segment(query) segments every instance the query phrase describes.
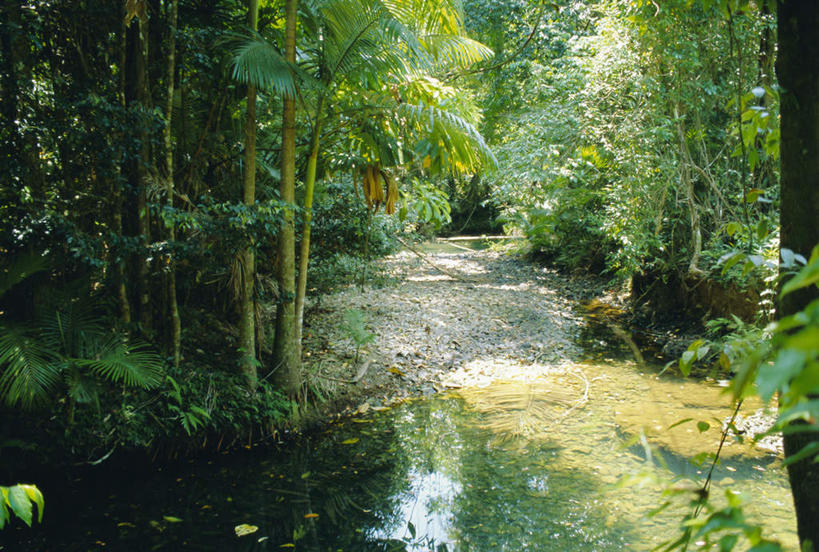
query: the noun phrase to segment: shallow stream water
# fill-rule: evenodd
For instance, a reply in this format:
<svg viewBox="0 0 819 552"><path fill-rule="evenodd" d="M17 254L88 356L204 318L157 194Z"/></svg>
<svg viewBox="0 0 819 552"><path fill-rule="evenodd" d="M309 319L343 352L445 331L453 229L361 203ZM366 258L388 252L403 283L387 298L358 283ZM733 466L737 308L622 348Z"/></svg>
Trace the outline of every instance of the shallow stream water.
<svg viewBox="0 0 819 552"><path fill-rule="evenodd" d="M701 480L707 468L687 460L700 452L716 452L722 423L732 411L720 385L656 374L660 367L637 367L629 350L602 326L588 320L577 338L586 358L520 379L530 366L521 360L485 356L492 378L474 378L481 386L454 389L381 408L373 405L317 434L287 444L254 448L162 467L129 467L121 460L106 462L95 470L37 482L46 496L45 521L31 530L17 524L0 532L0 550L52 551L131 550L258 551L285 550L320 551L596 551L649 550L678 535L679 520L688 512L683 501L650 519L646 514L663 504L662 485L618 486L622 478L642 473ZM746 496L749 519L765 523L766 536L779 539L787 550L796 550L795 522L787 480L777 454L729 440L724 448L711 493L717 502L729 486ZM763 406L748 402L743 409L747 416ZM482 375L481 358L471 361Z"/></svg>
<svg viewBox="0 0 819 552"><path fill-rule="evenodd" d="M438 550L648 550L675 535L675 523L685 510L671 508L655 519L644 516L662 502L658 488L617 488L619 477L647 469L644 447L623 445L644 421L648 432L692 415L698 420L730 414L717 386L642 373L630 362L603 359L577 364L574 381L589 381L588 401L566 415L567 398L552 401L553 395L568 394L550 382L499 382L486 387L460 390L411 401L383 411L370 410L301 442L273 449L256 449L146 472L113 471L103 478L71 480L65 489L47 489L46 523L32 531L19 528L5 532L6 550L301 550L317 551ZM795 549L794 521L786 480L776 457L735 445L715 473L715 495L726 483L748 495L751 517L763 521L788 548ZM703 445L694 426L654 440L660 445L653 453L678 474L696 475L698 469L684 458ZM238 538L234 529L242 523L259 528L255 532Z"/></svg>

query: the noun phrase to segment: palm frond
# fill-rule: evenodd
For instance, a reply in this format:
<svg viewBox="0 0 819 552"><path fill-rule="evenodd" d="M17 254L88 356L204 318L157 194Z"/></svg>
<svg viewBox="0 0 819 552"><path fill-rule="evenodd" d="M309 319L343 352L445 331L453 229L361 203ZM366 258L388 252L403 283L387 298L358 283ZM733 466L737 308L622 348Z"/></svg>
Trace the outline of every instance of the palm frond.
<svg viewBox="0 0 819 552"><path fill-rule="evenodd" d="M242 83L254 86L262 90L274 91L287 98L294 98L296 94L296 84L293 74L294 69L282 56L275 46L257 35L250 38L237 48L233 62L233 78Z"/></svg>
<svg viewBox="0 0 819 552"><path fill-rule="evenodd" d="M102 378L115 383L122 383L127 386L149 389L157 386L162 380L162 359L145 345L140 343L134 344L127 343L121 336L112 335L102 346L95 359L75 359L77 365L87 367Z"/></svg>
<svg viewBox="0 0 819 552"><path fill-rule="evenodd" d="M100 339L107 334L99 316L95 311L90 299L77 299L51 311L40 319L40 333L43 344L54 351L67 357L82 357L91 355Z"/></svg>
<svg viewBox="0 0 819 552"><path fill-rule="evenodd" d="M48 392L60 382L60 369L51 350L43 345L41 341L33 339L22 331L15 328L0 326L0 400L11 406L19 404L26 409L43 402L48 396Z"/></svg>
<svg viewBox="0 0 819 552"><path fill-rule="evenodd" d="M7 292L14 286L34 274L42 271L47 268L47 260L43 255L33 254L22 254L13 259L8 267L0 267L0 297Z"/></svg>
<svg viewBox="0 0 819 552"><path fill-rule="evenodd" d="M471 170L481 166L497 166L497 160L482 136L470 122L457 115L439 108L422 104L401 104L397 109L399 114L420 131L425 134L430 141L439 143L452 157L466 168Z"/></svg>
<svg viewBox="0 0 819 552"><path fill-rule="evenodd" d="M333 80L340 76L346 79L370 82L379 76L385 76L391 73L405 71L412 56L423 52L422 46L411 32L378 3L370 0L345 0L329 2L322 9L324 24L324 54L326 67L329 72L327 80Z"/></svg>
<svg viewBox="0 0 819 552"><path fill-rule="evenodd" d="M462 3L458 0L383 0L384 6L399 19L406 24L412 26L414 30L420 34L434 33L457 34L462 33L464 17Z"/></svg>
<svg viewBox="0 0 819 552"><path fill-rule="evenodd" d="M482 43L464 36L444 34L430 34L422 37L421 39L432 57L437 63L461 66L468 66L478 62L490 59L494 56L493 50Z"/></svg>

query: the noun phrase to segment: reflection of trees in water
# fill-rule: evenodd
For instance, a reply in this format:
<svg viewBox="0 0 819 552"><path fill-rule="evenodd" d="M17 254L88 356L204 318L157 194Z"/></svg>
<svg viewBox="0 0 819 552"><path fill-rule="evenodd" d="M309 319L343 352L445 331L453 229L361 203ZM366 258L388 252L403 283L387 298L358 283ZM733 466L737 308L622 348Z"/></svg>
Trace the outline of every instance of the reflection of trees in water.
<svg viewBox="0 0 819 552"><path fill-rule="evenodd" d="M542 432L537 441L514 438L499 440L500 426L487 425L493 415L484 395L477 410L461 398L433 399L412 403L376 417L371 423L350 422L323 435L267 453L255 451L186 464L141 478L122 478L122 469L104 480L95 479L95 487L107 490L92 500L79 516L66 517L61 527L53 516L48 524L48 545L61 550L88 550L100 539L113 549L178 550L278 550L282 544L295 543L299 550L354 550L358 551L427 550L420 544L450 542L449 550L619 550L629 532L620 522L606 527L607 513L595 508L593 501L600 488L592 470L559 468L561 451ZM259 526L258 532L238 539L233 533L234 526L244 523ZM420 517L415 538L411 540L406 522ZM163 516L179 517L183 522L168 522Z"/></svg>

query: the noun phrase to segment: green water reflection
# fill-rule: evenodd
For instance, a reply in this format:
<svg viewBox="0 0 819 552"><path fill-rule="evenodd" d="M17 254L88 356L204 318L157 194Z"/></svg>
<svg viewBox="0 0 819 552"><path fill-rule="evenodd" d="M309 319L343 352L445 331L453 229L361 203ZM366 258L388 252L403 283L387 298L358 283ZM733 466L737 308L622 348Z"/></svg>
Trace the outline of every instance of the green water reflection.
<svg viewBox="0 0 819 552"><path fill-rule="evenodd" d="M561 419L565 405L546 401L540 408L526 409L532 417L526 431L510 432L509 416L522 417L521 411L504 409L510 396L532 394L531 383L500 383L492 387L414 401L386 411L347 421L298 444L276 449L250 451L184 464L160 471L131 473L120 469L46 490L47 501L46 523L33 531L16 528L1 535L11 539L4 550L199 550L406 551L649 550L672 535L680 511L646 521L644 514L660 503L659 489L617 489L613 485L621 475L638 471L645 465L640 450L623 448L618 434L628 433L616 418L622 403L619 394L602 390L584 407ZM786 527L776 535L794 547L793 522L785 480L766 457L749 459L737 454L718 471L717 479L727 478L753 497L756 510L773 527ZM259 527L255 533L237 538L233 527L243 523ZM628 396L643 378L634 372L634 382L619 382ZM598 378L605 365L586 365L586 375ZM695 472L695 468L681 461L679 470ZM493 395L507 399L492 405Z"/></svg>

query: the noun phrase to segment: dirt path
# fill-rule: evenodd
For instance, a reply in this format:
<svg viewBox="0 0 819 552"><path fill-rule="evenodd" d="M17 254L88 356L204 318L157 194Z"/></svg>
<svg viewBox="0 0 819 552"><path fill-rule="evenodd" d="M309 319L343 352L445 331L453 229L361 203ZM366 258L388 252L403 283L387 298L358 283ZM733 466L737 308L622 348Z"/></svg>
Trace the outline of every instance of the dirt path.
<svg viewBox="0 0 819 552"><path fill-rule="evenodd" d="M583 321L577 311L580 301L602 293L602 282L592 279L574 279L503 253L484 251L469 252L452 248L452 252L428 254L428 259L446 269L467 276L469 281L457 280L435 269L410 252L405 251L383 260L385 268L397 283L384 287L353 287L323 299L310 318L305 350L311 352L306 367L306 375L313 388L328 396L347 395L352 401L364 396L374 405L411 395L467 385L483 385L495 380L527 379L562 370L580 357L581 351L575 340ZM349 309L357 309L364 313L367 329L377 337L362 350L360 362L354 363L354 346L343 330L344 314ZM362 362L369 362L366 372L361 376ZM342 379L356 383L340 383Z"/></svg>

